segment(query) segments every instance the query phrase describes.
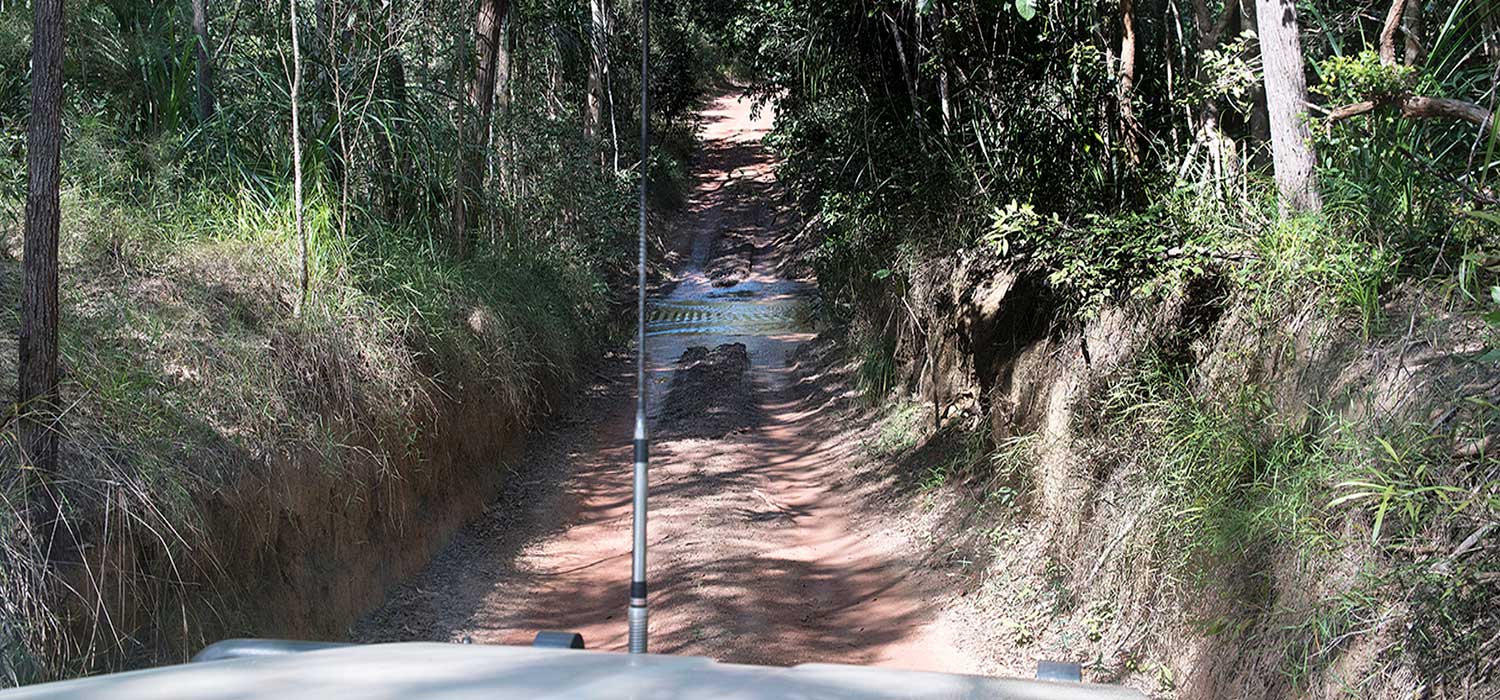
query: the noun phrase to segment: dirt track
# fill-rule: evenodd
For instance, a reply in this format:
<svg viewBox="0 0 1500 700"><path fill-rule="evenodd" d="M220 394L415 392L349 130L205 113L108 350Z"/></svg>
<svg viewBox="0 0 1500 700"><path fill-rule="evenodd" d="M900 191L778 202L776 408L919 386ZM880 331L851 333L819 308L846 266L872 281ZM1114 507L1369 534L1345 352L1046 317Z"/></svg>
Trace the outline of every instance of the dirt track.
<svg viewBox="0 0 1500 700"><path fill-rule="evenodd" d="M705 112L704 151L697 164L695 190L684 222L692 250L668 293L654 300L648 331L654 444L650 523L651 651L703 656L729 661L786 665L813 661L876 664L928 670L973 671L980 665L951 643L948 631L934 622L942 598L916 566L917 551L898 515L880 511L878 485L857 475L855 468L865 458L849 413L836 410L844 387L793 362L812 335L803 318L811 283L786 275L790 216L779 210L769 154L759 143L770 117L751 118L751 103L723 96ZM436 640L526 644L540 628L580 631L592 649L623 650L630 547L629 443L633 406L628 357L607 358L594 385L529 452L485 517L461 531L425 571L353 630L359 641Z"/></svg>

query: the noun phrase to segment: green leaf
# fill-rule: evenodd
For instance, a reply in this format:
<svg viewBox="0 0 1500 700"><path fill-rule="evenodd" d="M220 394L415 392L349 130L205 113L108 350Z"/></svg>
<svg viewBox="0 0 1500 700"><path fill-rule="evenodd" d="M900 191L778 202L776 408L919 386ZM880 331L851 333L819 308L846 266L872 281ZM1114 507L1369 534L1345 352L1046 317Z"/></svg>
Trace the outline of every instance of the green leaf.
<svg viewBox="0 0 1500 700"><path fill-rule="evenodd" d="M881 269L874 272L873 275L874 278L880 280L884 280L890 277L892 273L890 269Z"/></svg>
<svg viewBox="0 0 1500 700"><path fill-rule="evenodd" d="M1375 439L1382 447L1386 453L1390 456L1392 462L1396 464L1402 464L1402 459L1394 449L1390 442L1376 435Z"/></svg>
<svg viewBox="0 0 1500 700"><path fill-rule="evenodd" d="M1496 225L1500 225L1500 213L1487 211L1473 210L1461 210L1462 214Z"/></svg>
<svg viewBox="0 0 1500 700"><path fill-rule="evenodd" d="M1015 5L1016 10L1023 20L1029 21L1035 17L1036 13L1036 9L1034 0L1016 0Z"/></svg>
<svg viewBox="0 0 1500 700"><path fill-rule="evenodd" d="M934 0L916 0L916 12L920 15L925 15L931 8Z"/></svg>
<svg viewBox="0 0 1500 700"><path fill-rule="evenodd" d="M1371 541L1376 542L1379 540L1386 513L1390 505L1390 498L1388 497L1381 501L1376 513L1373 525Z"/></svg>

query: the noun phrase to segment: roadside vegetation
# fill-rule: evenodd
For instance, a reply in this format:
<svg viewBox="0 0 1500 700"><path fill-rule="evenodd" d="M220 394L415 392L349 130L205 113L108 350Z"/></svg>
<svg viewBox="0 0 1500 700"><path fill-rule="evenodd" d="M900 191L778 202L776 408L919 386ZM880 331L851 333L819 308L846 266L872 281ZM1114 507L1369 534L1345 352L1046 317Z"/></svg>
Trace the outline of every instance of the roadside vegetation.
<svg viewBox="0 0 1500 700"><path fill-rule="evenodd" d="M693 140L692 109L706 85L682 11L658 7L652 38L659 60L652 87L656 154L644 170L637 156L639 8L605 3L95 2L64 2L62 28L61 159L57 394L20 400L37 431L9 412L0 430L5 472L0 497L0 685L180 658L214 634L255 629L275 633L253 594L220 587L243 574L265 550L233 551L223 541L228 495L248 479L291 484L314 472L351 485L346 497L377 502L420 483L433 455L424 437L483 396L479 430L504 436L544 416L576 371L614 336L614 308L633 261L636 185L645 170L668 208ZM23 240L33 234L26 217L33 3L0 3L0 287L11 301L0 314L0 391L16 397ZM393 511L375 515L395 531L426 528ZM503 455L485 455L481 468L498 471ZM270 521L299 518L290 504ZM447 523L447 513L429 513L422 520Z"/></svg>
<svg viewBox="0 0 1500 700"><path fill-rule="evenodd" d="M745 0L653 2L650 157L637 157L639 6L608 1L277 2L0 1L0 291L23 304L0 312L0 390L17 397L0 430L0 684L178 660L215 634L302 631L269 613L291 600L334 635L480 506L513 435L543 415L617 329L612 311L631 282L636 184L649 177L657 211L680 205L697 101L724 76L774 110L780 181L805 210L822 320L840 329L854 387L887 412L864 446L872 466L907 470L889 483L936 509L952 501L968 511L931 535L936 549L971 572L978 595L965 597L1000 671L1062 648L1098 678L1177 697L1493 697L1500 674L1500 152L1500 16L1491 0L996 0ZM361 557L368 589L328 591L306 581ZM365 527L320 539L315 527Z"/></svg>
<svg viewBox="0 0 1500 700"><path fill-rule="evenodd" d="M786 159L780 174L801 197L820 242L814 254L825 314L853 330L849 350L857 385L878 403L893 391L908 395L871 445L878 454L909 454L920 490L958 486L977 510L1012 503L1026 524L989 540L1003 581L1033 556L1061 562L1029 583L1069 590L1042 619L1090 625L1089 604L1111 609L1110 629L1134 624L1151 630L1124 642L1085 633L1101 674L1135 673L1144 685L1193 697L1485 696L1494 690L1500 649L1500 464L1493 454L1500 416L1500 139L1495 118L1500 19L1487 1L1285 2L820 2L745 0L721 31L741 48L731 69L779 107L772 143ZM1184 639L1199 639L1218 661L1183 660ZM1124 557L1123 583L1097 579ZM921 447L927 440L955 445L940 459ZM1126 620L1143 595L1154 610ZM1000 312L978 298L998 287ZM1027 643L1045 635L1028 622Z"/></svg>

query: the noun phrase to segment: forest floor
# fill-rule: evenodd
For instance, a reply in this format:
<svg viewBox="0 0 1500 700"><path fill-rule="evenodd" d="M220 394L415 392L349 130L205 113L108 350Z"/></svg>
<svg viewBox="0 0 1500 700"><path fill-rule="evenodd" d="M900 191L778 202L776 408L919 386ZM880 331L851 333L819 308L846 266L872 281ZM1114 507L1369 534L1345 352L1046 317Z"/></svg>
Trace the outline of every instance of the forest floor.
<svg viewBox="0 0 1500 700"><path fill-rule="evenodd" d="M647 343L653 440L650 519L651 652L708 656L722 661L784 665L818 661L962 672L987 666L959 644L942 611L959 594L949 578L925 561L930 550L903 499L892 497L887 484L863 470L875 429L853 403L847 377L826 363L827 343L815 342L809 318L812 282L795 258L799 226L774 181L772 156L761 143L772 115L728 94L707 105L688 209L677 227L681 263L652 299ZM578 631L592 649L623 650L630 561L630 472L634 390L629 352L604 358L586 389L534 442L484 516L460 531L429 566L351 631L357 641L434 640L527 645L538 629Z"/></svg>

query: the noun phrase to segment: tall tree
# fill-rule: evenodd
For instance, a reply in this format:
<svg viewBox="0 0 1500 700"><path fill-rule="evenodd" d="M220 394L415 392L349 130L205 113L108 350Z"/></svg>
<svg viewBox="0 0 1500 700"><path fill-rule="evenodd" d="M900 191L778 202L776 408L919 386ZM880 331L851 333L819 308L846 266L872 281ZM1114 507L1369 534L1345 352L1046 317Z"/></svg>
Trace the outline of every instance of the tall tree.
<svg viewBox="0 0 1500 700"><path fill-rule="evenodd" d="M383 59L379 64L379 74L376 81L377 102L397 114L406 108L408 97L405 62L399 44L396 26L397 3L370 0L369 12L375 20ZM403 213L407 196L402 183L409 171L410 163L405 159L398 158L396 133L383 127L375 136L375 166L374 178L379 191L383 214L389 220L397 220ZM392 115L388 112L381 121L386 124Z"/></svg>
<svg viewBox="0 0 1500 700"><path fill-rule="evenodd" d="M214 79L207 6L207 0L191 0L192 16L192 31L194 36L196 65L195 82L196 111L199 122L209 120L215 112Z"/></svg>
<svg viewBox="0 0 1500 700"><path fill-rule="evenodd" d="M1121 31L1118 93L1122 139L1128 159L1132 165L1140 165L1140 153L1139 140L1141 128L1134 107L1134 99L1136 76L1136 47L1135 14L1133 0L1121 0Z"/></svg>
<svg viewBox="0 0 1500 700"><path fill-rule="evenodd" d="M1320 211L1322 203L1315 179L1316 155L1312 146L1306 111L1307 95L1304 60L1300 48L1299 27L1293 0L1257 0L1257 20L1263 65L1264 82L1270 128L1274 172L1283 212Z"/></svg>
<svg viewBox="0 0 1500 700"><path fill-rule="evenodd" d="M1258 166L1268 165L1263 145L1270 143L1271 133L1266 105L1266 97L1263 84L1256 84L1250 92L1249 99L1249 111L1250 135L1256 147L1252 149L1252 155ZM1243 4L1239 13L1242 25L1242 31L1250 31L1258 36L1259 32L1256 22L1255 0L1240 0ZM1245 47L1245 61L1252 62L1259 58L1259 49L1257 45Z"/></svg>
<svg viewBox="0 0 1500 700"><path fill-rule="evenodd" d="M602 137L604 129L604 106L610 98L607 87L609 66L608 47L612 21L613 5L612 0L590 0L591 30L591 46L588 77L585 122L585 137L592 144ZM601 165L605 161L601 150Z"/></svg>
<svg viewBox="0 0 1500 700"><path fill-rule="evenodd" d="M294 315L300 315L309 295L310 276L309 243L303 213L303 182L299 95L302 73L302 65L297 14L297 0L289 0L289 19L292 50L292 70L290 84L291 135L293 150L294 221L299 245L300 270L298 299L294 306Z"/></svg>
<svg viewBox="0 0 1500 700"><path fill-rule="evenodd" d="M496 67L504 21L509 9L509 0L480 0L475 25L478 58L472 80L467 91L460 127L459 155L450 209L450 234L455 253L460 257L466 254L469 231L474 227L483 193L484 148L492 115L497 81Z"/></svg>
<svg viewBox="0 0 1500 700"><path fill-rule="evenodd" d="M1221 196L1226 184L1236 179L1239 173L1237 147L1234 141L1224 130L1221 124L1221 104L1214 96L1201 98L1194 110L1196 139L1194 150L1202 146L1208 153L1214 191ZM1194 24L1198 39L1193 73L1199 81L1207 80L1207 56L1218 47L1222 38L1229 34L1242 13L1239 3L1227 2L1216 20L1206 0L1193 0ZM1190 157L1185 163L1192 162Z"/></svg>
<svg viewBox="0 0 1500 700"><path fill-rule="evenodd" d="M21 445L35 472L44 478L56 472L58 459L59 392L58 387L58 335L59 331L58 276L59 203L63 49L62 20L62 0L33 0L34 21L32 38L30 119L27 134L27 165L28 177L24 241L23 284L19 338L18 391L19 422Z"/></svg>

